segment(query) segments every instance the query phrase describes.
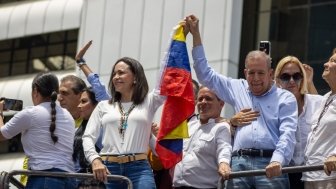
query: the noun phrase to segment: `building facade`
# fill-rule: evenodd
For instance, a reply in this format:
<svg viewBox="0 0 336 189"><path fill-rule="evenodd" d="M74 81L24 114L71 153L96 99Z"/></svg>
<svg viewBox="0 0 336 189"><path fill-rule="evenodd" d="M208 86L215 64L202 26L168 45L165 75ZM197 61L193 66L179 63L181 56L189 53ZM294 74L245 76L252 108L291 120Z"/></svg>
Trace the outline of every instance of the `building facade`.
<svg viewBox="0 0 336 189"><path fill-rule="evenodd" d="M4 97L23 100L24 107L32 105L31 94L31 83L36 73L45 70L52 71L60 78L68 74L75 74L85 79L84 75L76 66L74 59L77 50L91 40L94 42L85 56L86 61L94 71L98 73L103 81L107 84L111 73L112 67L116 60L124 56L128 56L139 60L143 65L151 90L156 84L160 65L168 46L170 35L174 26L187 15L193 14L200 18L200 27L208 59L212 67L220 73L236 78L238 74L241 23L243 7L243 0L213 0L209 1L197 0L104 0L0 0L0 97ZM0 143L0 153L22 151L19 136L11 140ZM191 35L187 39L190 61L192 62L191 54L192 44ZM6 119L16 112L9 112ZM229 107L226 112L232 111Z"/></svg>
<svg viewBox="0 0 336 189"><path fill-rule="evenodd" d="M98 74L107 85L110 76L112 67L116 60L124 56L134 57L143 64L151 90L155 86L158 76L160 63L166 51L172 29L177 23L187 15L193 14L200 18L200 28L207 57L211 66L221 74L235 78L244 78L244 58L248 52L258 48L259 41L268 39L272 44L271 53L274 68L281 57L288 55L297 56L302 62L310 64L315 70L314 81L321 95L329 90L322 78L323 64L329 57L336 44L336 21L333 16L336 11L336 0L201 0L52 0L0 0L0 97L22 99L25 106L32 105L31 96L31 83L34 76L37 72L45 70L52 71L60 78L67 74L75 74L85 79L84 75L76 66L74 59L77 50L92 39L93 43L85 57L87 63ZM0 152L18 151L19 138L0 144ZM192 39L189 35L187 42L191 64ZM223 115L228 116L233 114L232 109L226 105Z"/></svg>
<svg viewBox="0 0 336 189"><path fill-rule="evenodd" d="M0 35L0 43L3 47L0 51L0 96L22 99L24 100L24 106L32 105L30 97L30 84L35 72L46 70L53 71L61 77L66 74L76 74L84 78L83 74L75 67L74 56L76 51L90 40L93 40L93 44L85 56L87 62L93 70L99 74L104 82L108 84L112 66L117 59L124 56L132 57L140 61L144 67L151 89L155 86L159 66L167 47L172 29L177 23L187 15L194 14L200 18L200 25L209 61L214 68L223 74L237 77L240 42L240 32L243 1L230 1L214 0L210 1L196 0L187 0L183 1L177 0L142 0L138 1L124 0L40 0L38 1L19 1L12 3L5 3L0 8L0 25L2 29ZM192 43L189 36L188 41L189 52L191 51Z"/></svg>

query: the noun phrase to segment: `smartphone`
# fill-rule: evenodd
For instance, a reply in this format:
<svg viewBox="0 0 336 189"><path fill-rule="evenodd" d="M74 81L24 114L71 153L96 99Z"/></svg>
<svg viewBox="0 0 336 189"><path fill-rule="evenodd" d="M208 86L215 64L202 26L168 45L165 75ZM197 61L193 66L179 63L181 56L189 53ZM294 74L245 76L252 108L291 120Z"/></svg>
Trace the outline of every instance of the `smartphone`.
<svg viewBox="0 0 336 189"><path fill-rule="evenodd" d="M269 41L260 41L259 44L259 49L260 51L264 51L267 55L271 56L271 42Z"/></svg>
<svg viewBox="0 0 336 189"><path fill-rule="evenodd" d="M2 100L4 101L4 105L3 109L6 110L21 111L23 107L23 102L22 100L14 99L5 98L1 98L0 100L2 101Z"/></svg>

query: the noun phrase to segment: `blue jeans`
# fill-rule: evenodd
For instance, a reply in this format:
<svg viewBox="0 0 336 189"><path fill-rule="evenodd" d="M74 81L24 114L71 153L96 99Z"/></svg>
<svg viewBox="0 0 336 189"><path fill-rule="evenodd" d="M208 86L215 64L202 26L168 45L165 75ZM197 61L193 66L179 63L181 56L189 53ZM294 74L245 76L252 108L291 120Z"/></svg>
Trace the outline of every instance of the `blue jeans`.
<svg viewBox="0 0 336 189"><path fill-rule="evenodd" d="M133 187L133 189L156 189L153 172L147 160L138 160L140 161L135 161L121 164L117 163L112 163L105 161L103 162L106 166L112 175L119 175L124 176L128 178L132 181ZM110 180L107 185L106 183L106 188L115 189L127 189L127 185L128 184L123 181L114 181Z"/></svg>
<svg viewBox="0 0 336 189"><path fill-rule="evenodd" d="M283 174L278 177L274 177L271 179L269 179L265 176L243 177L233 179L229 180L227 185L227 189L289 189L289 182L287 174ZM243 155L243 156L232 156L231 166L232 172L243 171L247 171L259 169L264 169L270 162L271 158L267 157L256 157L248 156Z"/></svg>
<svg viewBox="0 0 336 189"><path fill-rule="evenodd" d="M74 188L69 178L55 177L35 176L29 176L28 179L27 184L25 188L28 189L65 189ZM42 170L44 171L55 172L67 172L60 169L54 168L46 170Z"/></svg>

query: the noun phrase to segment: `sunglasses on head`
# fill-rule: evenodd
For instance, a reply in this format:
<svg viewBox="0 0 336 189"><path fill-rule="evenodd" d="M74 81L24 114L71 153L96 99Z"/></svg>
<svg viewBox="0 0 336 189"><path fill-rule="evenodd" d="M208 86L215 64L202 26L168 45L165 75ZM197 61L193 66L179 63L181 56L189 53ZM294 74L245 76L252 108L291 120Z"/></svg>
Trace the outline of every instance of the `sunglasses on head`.
<svg viewBox="0 0 336 189"><path fill-rule="evenodd" d="M295 82L299 81L303 79L303 77L301 73L297 72L298 73L293 73L295 74L291 75L287 73L281 74L279 78L281 81L285 82L289 82L291 79L292 77Z"/></svg>

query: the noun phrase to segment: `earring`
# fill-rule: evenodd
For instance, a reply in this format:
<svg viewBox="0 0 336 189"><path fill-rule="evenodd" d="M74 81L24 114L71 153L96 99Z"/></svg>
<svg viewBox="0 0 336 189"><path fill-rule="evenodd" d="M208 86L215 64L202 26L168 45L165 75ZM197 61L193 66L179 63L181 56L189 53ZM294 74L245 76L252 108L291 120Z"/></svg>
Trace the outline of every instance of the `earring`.
<svg viewBox="0 0 336 189"><path fill-rule="evenodd" d="M133 83L136 84L136 81L134 79Z"/></svg>

